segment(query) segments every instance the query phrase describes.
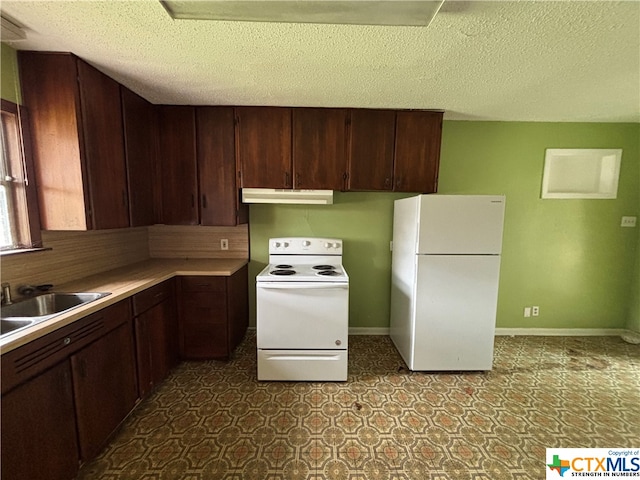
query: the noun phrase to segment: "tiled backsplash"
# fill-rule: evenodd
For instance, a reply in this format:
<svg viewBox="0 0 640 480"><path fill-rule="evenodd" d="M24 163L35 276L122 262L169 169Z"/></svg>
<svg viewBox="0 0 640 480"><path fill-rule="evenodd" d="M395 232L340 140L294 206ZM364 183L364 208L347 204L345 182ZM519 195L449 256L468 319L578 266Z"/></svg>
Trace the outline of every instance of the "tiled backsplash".
<svg viewBox="0 0 640 480"><path fill-rule="evenodd" d="M3 282L11 282L13 292L21 284L52 284L57 285L140 261L149 258L147 227L93 231L42 231L43 244L47 250L36 252L2 256L1 274Z"/></svg>
<svg viewBox="0 0 640 480"><path fill-rule="evenodd" d="M248 231L248 225L241 225L234 227L188 226L154 225L149 228L149 255L153 258L249 258ZM228 250L221 250L221 242L224 239L228 240Z"/></svg>
<svg viewBox="0 0 640 480"><path fill-rule="evenodd" d="M74 280L145 260L151 257L158 258L248 258L248 225L232 227L175 226L156 225L149 227L145 227L92 231L42 231L43 244L47 250L36 252L3 256L1 260L1 282L10 282L14 293L18 286L25 284L39 285L46 284L60 285ZM221 250L220 240L228 239L229 250Z"/></svg>

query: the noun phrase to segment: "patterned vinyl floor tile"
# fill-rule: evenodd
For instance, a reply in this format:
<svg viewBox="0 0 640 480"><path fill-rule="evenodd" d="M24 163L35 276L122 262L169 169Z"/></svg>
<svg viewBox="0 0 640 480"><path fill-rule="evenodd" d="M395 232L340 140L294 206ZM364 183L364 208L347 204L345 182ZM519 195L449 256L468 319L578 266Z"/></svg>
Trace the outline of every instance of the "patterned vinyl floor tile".
<svg viewBox="0 0 640 480"><path fill-rule="evenodd" d="M546 447L629 447L640 439L640 348L613 337L497 337L495 346L494 369L490 372L410 372L387 337L361 336L350 338L348 382L257 382L255 334L250 331L229 362L182 362L156 390L137 407L99 457L82 467L77 480L521 480L544 477Z"/></svg>

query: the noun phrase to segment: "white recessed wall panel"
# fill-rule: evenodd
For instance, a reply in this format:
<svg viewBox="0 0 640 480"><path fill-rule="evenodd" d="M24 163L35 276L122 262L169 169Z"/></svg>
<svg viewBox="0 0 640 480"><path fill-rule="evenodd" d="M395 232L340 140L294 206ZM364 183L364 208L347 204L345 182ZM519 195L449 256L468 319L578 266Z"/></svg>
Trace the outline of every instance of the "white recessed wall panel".
<svg viewBox="0 0 640 480"><path fill-rule="evenodd" d="M546 153L542 189L542 199L578 198L611 199L617 198L617 192L622 150L618 149L547 149Z"/></svg>

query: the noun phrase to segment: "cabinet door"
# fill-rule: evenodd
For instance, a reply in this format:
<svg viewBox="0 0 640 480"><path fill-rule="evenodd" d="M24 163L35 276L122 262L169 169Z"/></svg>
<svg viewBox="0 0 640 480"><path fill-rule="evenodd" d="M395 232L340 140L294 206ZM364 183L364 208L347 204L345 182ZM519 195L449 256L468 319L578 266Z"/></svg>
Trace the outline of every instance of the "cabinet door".
<svg viewBox="0 0 640 480"><path fill-rule="evenodd" d="M75 477L79 464L71 376L69 362L65 360L41 374L2 396L1 405L1 477L7 480L31 480L36 479L59 480L68 480Z"/></svg>
<svg viewBox="0 0 640 480"><path fill-rule="evenodd" d="M106 229L128 227L129 221L122 115L119 84L78 58L78 74L82 111L82 130L84 142L84 153L86 158L93 223L94 229Z"/></svg>
<svg viewBox="0 0 640 480"><path fill-rule="evenodd" d="M294 174L294 188L307 189L323 189L344 190L347 170L346 153L346 143L347 109L295 108L293 116L293 152Z"/></svg>
<svg viewBox="0 0 640 480"><path fill-rule="evenodd" d="M291 125L291 109L275 107L236 107L236 151L238 167L240 174L240 186L244 188L252 187L257 188L292 188Z"/></svg>
<svg viewBox="0 0 640 480"><path fill-rule="evenodd" d="M248 309L249 302L248 295L248 266L245 266L227 279L227 297L229 332L229 355L244 337L248 326L248 318L249 314Z"/></svg>
<svg viewBox="0 0 640 480"><path fill-rule="evenodd" d="M442 112L406 111L397 113L396 128L396 139L394 163L394 191L405 192L432 193L437 192L437 183L439 163L442 126Z"/></svg>
<svg viewBox="0 0 640 480"><path fill-rule="evenodd" d="M348 190L369 190L390 191L393 187L393 162L395 135L396 112L392 110L381 110L351 109L350 129Z"/></svg>
<svg viewBox="0 0 640 480"><path fill-rule="evenodd" d="M153 307L135 318L136 348L138 371L138 391L140 398L144 397L157 385L162 382L174 364L174 350L171 344L173 342L170 322L173 320L167 314L170 301L165 301Z"/></svg>
<svg viewBox="0 0 640 480"><path fill-rule="evenodd" d="M136 350L138 394L140 398L144 398L147 394L151 392L154 386L151 354L150 327L153 315L152 309L134 318L134 323Z"/></svg>
<svg viewBox="0 0 640 480"><path fill-rule="evenodd" d="M121 85L121 93L127 173L128 177L128 190L130 223L132 227L150 225L155 223L154 183L156 162L157 122L155 108L152 104L125 87Z"/></svg>
<svg viewBox="0 0 640 480"><path fill-rule="evenodd" d="M159 156L161 172L162 200L162 223L177 225L191 225L198 224L199 218L197 200L198 193L197 176L195 122L195 108L186 106L159 106L158 111L159 133Z"/></svg>
<svg viewBox="0 0 640 480"><path fill-rule="evenodd" d="M134 321L138 379L138 390L140 398L144 397L158 384L162 382L169 372L179 361L179 342L174 283L173 278L137 294L133 298L134 313L136 314Z"/></svg>
<svg viewBox="0 0 640 480"><path fill-rule="evenodd" d="M248 206L240 203L238 187L236 183L236 170L234 128L234 107L199 107L197 111L197 145L201 217L199 222L203 225L232 226L242 223L246 223L248 218L247 212Z"/></svg>
<svg viewBox="0 0 640 480"><path fill-rule="evenodd" d="M137 398L137 389L134 365L133 335L130 321L121 325L71 357L75 403L81 459L85 462L97 455L108 438L133 407Z"/></svg>
<svg viewBox="0 0 640 480"><path fill-rule="evenodd" d="M229 353L228 346L228 319L226 281L224 277L211 277L189 276L180 278L179 300L180 304L180 353L183 358L203 359L208 358L227 358Z"/></svg>

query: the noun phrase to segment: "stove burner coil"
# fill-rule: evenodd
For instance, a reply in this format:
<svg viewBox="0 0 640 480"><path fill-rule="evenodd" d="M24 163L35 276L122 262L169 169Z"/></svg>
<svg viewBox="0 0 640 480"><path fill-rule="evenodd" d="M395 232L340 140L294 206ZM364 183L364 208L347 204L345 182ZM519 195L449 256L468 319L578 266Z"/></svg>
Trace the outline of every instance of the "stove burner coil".
<svg viewBox="0 0 640 480"><path fill-rule="evenodd" d="M335 270L335 267L331 265L318 265L311 267L315 270L328 271Z"/></svg>
<svg viewBox="0 0 640 480"><path fill-rule="evenodd" d="M342 275L338 272L334 270L322 270L318 272L317 275L324 276L338 276Z"/></svg>
<svg viewBox="0 0 640 480"><path fill-rule="evenodd" d="M296 272L294 270L286 269L277 269L269 272L270 275L283 276L294 275Z"/></svg>
<svg viewBox="0 0 640 480"><path fill-rule="evenodd" d="M291 269L293 268L292 265L286 264L279 264L274 266L276 267L274 268L279 269Z"/></svg>

